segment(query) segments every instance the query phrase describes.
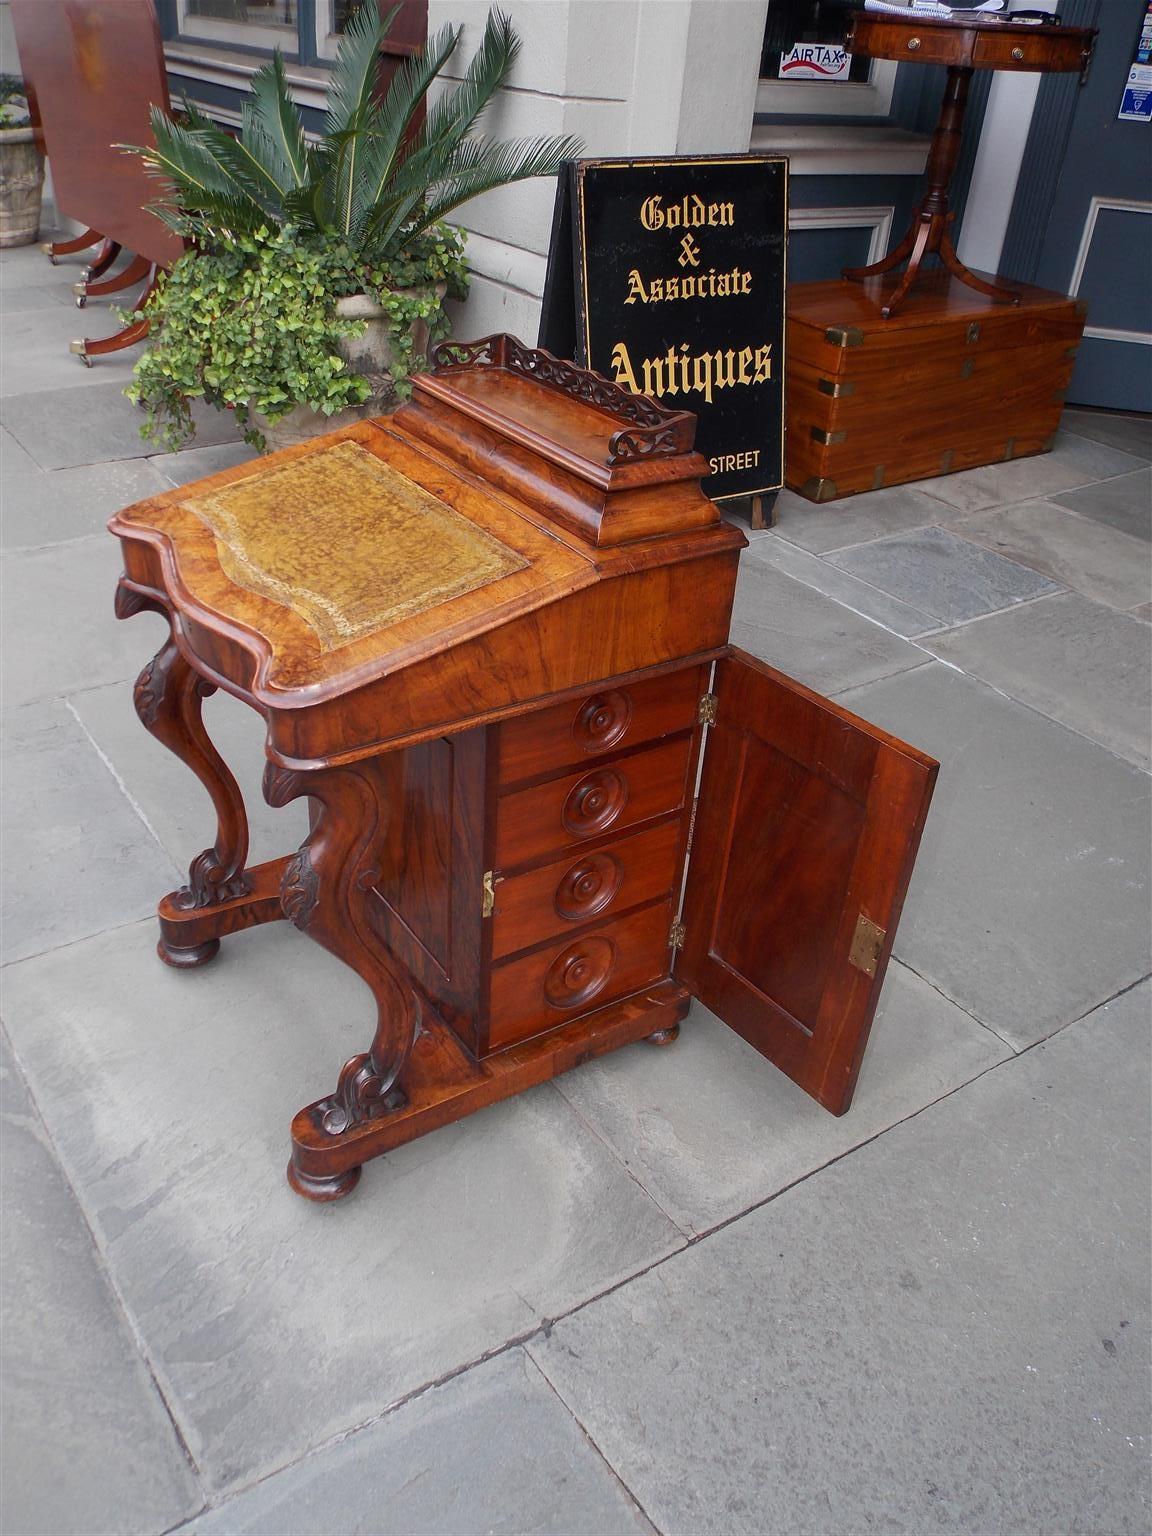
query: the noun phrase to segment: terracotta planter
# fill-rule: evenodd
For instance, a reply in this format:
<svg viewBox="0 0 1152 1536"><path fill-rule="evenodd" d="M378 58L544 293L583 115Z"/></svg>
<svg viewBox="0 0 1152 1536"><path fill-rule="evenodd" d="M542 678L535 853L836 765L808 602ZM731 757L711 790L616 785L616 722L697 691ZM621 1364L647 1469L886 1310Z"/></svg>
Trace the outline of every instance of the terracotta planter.
<svg viewBox="0 0 1152 1536"><path fill-rule="evenodd" d="M251 424L264 435L268 451L275 451L342 428L362 419L391 413L398 404L390 369L395 356L391 325L385 311L366 295L356 295L336 300L336 312L341 318L363 320L366 325L361 336L342 338L339 348L351 371L369 379L373 394L361 405L328 416L299 404L273 424L254 408L250 413ZM429 323L422 319L412 326L415 356L426 357L429 341ZM440 283L435 288L437 298L443 300L447 285Z"/></svg>
<svg viewBox="0 0 1152 1536"><path fill-rule="evenodd" d="M35 131L31 126L0 129L0 247L5 248L33 243L38 238L44 170L43 158L35 142Z"/></svg>

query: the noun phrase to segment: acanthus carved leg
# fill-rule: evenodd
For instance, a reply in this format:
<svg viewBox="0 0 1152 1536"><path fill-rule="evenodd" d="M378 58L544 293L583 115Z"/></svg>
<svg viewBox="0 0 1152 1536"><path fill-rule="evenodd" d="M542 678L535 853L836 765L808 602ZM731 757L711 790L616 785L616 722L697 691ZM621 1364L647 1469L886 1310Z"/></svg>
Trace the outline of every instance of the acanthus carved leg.
<svg viewBox="0 0 1152 1536"><path fill-rule="evenodd" d="M240 787L209 738L202 717L202 702L216 690L190 666L170 637L136 680L134 706L143 726L193 771L210 794L217 817L216 842L192 859L187 884L161 903L162 936L157 950L164 961L181 968L205 963L219 951L219 936L195 938L205 924L190 925L187 935L181 932L180 914L195 915L251 895L254 886L245 870L248 847L248 826ZM117 598L117 614L122 617L143 607L158 606L122 587ZM251 916L247 922L227 921L219 931L250 925Z"/></svg>
<svg viewBox="0 0 1152 1536"><path fill-rule="evenodd" d="M421 1008L411 987L405 983L367 917L370 892L379 877L374 862L384 815L379 784L371 762L301 773L267 765L264 784L265 799L276 807L305 794L313 801L312 828L308 839L286 867L280 896L285 917L355 971L372 991L376 1006L376 1026L371 1046L344 1063L335 1091L309 1108L311 1120L330 1142L335 1156L331 1173L300 1167L295 1152L287 1174L293 1188L310 1199L331 1200L348 1193L359 1180L360 1165L342 1166L340 1138L357 1127L403 1108L408 1101L399 1081L418 1028Z"/></svg>

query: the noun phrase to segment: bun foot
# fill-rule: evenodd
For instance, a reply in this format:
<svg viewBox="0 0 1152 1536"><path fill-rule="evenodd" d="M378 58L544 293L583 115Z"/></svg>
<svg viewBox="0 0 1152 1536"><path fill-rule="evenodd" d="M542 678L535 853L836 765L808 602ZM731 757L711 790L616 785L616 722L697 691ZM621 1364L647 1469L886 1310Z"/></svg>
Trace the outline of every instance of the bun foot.
<svg viewBox="0 0 1152 1536"><path fill-rule="evenodd" d="M219 953L220 945L219 939L211 939L197 945L186 947L181 947L170 944L162 937L157 944L157 954L164 963L176 969L194 968L209 963Z"/></svg>
<svg viewBox="0 0 1152 1536"><path fill-rule="evenodd" d="M309 1200L322 1203L336 1201L350 1194L359 1182L361 1175L361 1166L356 1166L337 1174L325 1176L312 1175L302 1171L296 1167L294 1160L290 1160L287 1169L287 1179L290 1186L296 1193Z"/></svg>
<svg viewBox="0 0 1152 1536"><path fill-rule="evenodd" d="M645 1043L655 1046L664 1047L672 1045L678 1038L680 1031L679 1023L673 1023L667 1027L656 1031L645 1037Z"/></svg>

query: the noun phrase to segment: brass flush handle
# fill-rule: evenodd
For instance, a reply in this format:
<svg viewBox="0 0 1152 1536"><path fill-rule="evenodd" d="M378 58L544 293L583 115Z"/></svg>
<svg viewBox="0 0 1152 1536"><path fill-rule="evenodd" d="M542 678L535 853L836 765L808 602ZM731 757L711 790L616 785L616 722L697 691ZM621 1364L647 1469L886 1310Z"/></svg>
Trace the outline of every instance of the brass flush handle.
<svg viewBox="0 0 1152 1536"><path fill-rule="evenodd" d="M908 39L907 44L908 51L916 51L920 49L921 45L921 39L917 35Z"/></svg>
<svg viewBox="0 0 1152 1536"><path fill-rule="evenodd" d="M1016 46L1011 49L1011 56L1014 61L1018 62L1022 62L1025 56L1023 48Z"/></svg>

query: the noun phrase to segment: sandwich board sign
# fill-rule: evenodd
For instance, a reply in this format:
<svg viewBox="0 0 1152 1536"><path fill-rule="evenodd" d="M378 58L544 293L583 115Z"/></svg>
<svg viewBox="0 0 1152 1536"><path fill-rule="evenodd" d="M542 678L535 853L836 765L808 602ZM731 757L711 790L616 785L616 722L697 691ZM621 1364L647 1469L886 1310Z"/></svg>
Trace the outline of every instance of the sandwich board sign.
<svg viewBox="0 0 1152 1536"><path fill-rule="evenodd" d="M784 361L788 161L779 155L742 155L576 161L564 166L559 177L539 342L547 350L604 374L625 388L698 415L697 447L710 464L702 487L714 499L774 497L784 479Z"/></svg>

